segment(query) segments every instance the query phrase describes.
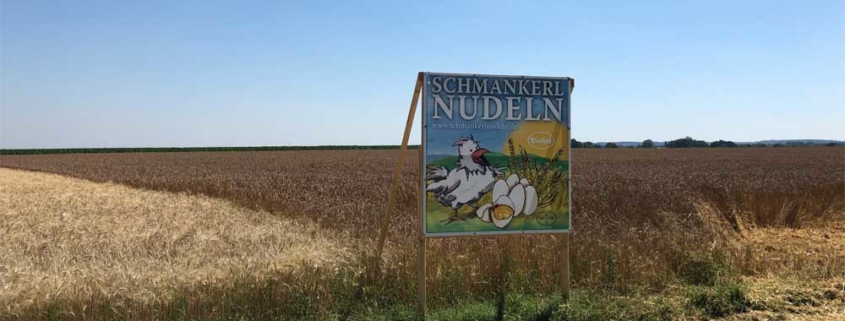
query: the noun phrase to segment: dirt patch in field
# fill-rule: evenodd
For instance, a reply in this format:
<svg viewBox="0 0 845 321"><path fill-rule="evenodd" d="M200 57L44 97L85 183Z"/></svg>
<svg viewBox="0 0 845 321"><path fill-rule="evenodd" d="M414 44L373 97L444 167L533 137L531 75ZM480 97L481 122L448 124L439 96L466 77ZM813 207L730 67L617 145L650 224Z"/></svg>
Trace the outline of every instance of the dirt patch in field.
<svg viewBox="0 0 845 321"><path fill-rule="evenodd" d="M760 228L748 231L745 235L748 255L752 256L752 267L754 276L746 278L749 290L750 311L731 318L731 320L799 320L820 321L845 320L845 221L831 221L800 229L776 228Z"/></svg>
<svg viewBox="0 0 845 321"><path fill-rule="evenodd" d="M845 278L841 277L823 280L807 278L801 275L790 275L774 276L751 278L746 280L748 287L749 311L729 318L731 320L810 320L814 321L845 320Z"/></svg>
<svg viewBox="0 0 845 321"><path fill-rule="evenodd" d="M767 274L773 271L802 271L802 273L811 273L813 277L824 279L834 277L845 277L845 222L839 219L800 229L782 228L760 228L754 229L745 234L745 240L748 247L745 252L753 258L750 274ZM839 216L845 216L844 212Z"/></svg>
<svg viewBox="0 0 845 321"><path fill-rule="evenodd" d="M109 183L98 183L51 174L0 169L0 314L14 314L19 308L37 306L41 302L89 297L128 298L137 302L166 300L174 288L225 281L232 276L260 278L263 273L278 271L294 271L303 265L327 267L335 266L350 258L351 244L342 245L348 238L338 232L326 233L312 223L287 219L261 212L248 210L227 201L201 196L141 190Z"/></svg>

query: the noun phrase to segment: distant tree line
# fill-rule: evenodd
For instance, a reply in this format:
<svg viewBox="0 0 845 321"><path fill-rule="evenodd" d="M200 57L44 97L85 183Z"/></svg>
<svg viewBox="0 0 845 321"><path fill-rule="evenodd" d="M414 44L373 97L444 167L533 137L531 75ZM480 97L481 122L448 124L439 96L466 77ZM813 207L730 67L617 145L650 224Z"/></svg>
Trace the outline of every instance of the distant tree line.
<svg viewBox="0 0 845 321"><path fill-rule="evenodd" d="M73 148L51 149L0 149L0 155L56 154L93 153L127 153L150 152L215 152L238 151L282 151L313 150L346 150L367 149L371 150L400 149L400 145L320 145L316 146L265 146L243 147L157 147L135 148ZM812 146L839 146L843 144L833 142L822 144L799 142L778 143L769 145L760 143L746 144L738 144L731 141L720 140L709 143L689 137L664 142L664 146L670 148L709 147L789 147ZM614 142L605 143L581 142L575 139L571 139L571 148L623 148ZM653 148L657 147L653 140L647 138L637 146L625 146L625 148ZM409 145L408 149L418 149L420 145Z"/></svg>
<svg viewBox="0 0 845 321"><path fill-rule="evenodd" d="M581 142L575 139L571 139L571 148L609 148L614 149L623 147L613 142L603 143L595 143L587 141L585 142ZM654 148L655 146L654 142L649 139L644 141L637 146L633 146L629 145L623 148Z"/></svg>
<svg viewBox="0 0 845 321"><path fill-rule="evenodd" d="M17 155L40 154L62 154L85 153L127 153L150 152L216 152L239 151L273 151L306 150L345 150L368 149L398 149L402 146L396 145L321 145L317 146L267 146L245 147L172 147L130 148L76 148L54 149L0 149L0 155ZM420 145L409 145L408 149L417 149Z"/></svg>
<svg viewBox="0 0 845 321"><path fill-rule="evenodd" d="M735 143L731 141L718 140L710 143L709 147L727 147L731 148L733 147L737 147L739 146Z"/></svg>
<svg viewBox="0 0 845 321"><path fill-rule="evenodd" d="M668 148L686 148L699 147L697 148L706 147L711 147L707 142L700 140L696 140L688 136L687 137L666 142L664 146Z"/></svg>
<svg viewBox="0 0 845 321"><path fill-rule="evenodd" d="M839 146L844 144L832 142L822 144L801 142L792 142L769 144L758 143L744 144L738 144L732 141L719 140L708 143L702 140L696 140L688 136L678 139L664 142L662 147L669 148L724 148L747 147L789 147L812 146ZM571 148L621 148L618 144L612 142L606 143L581 142L575 139L571 139ZM628 148L653 148L658 147L652 139L647 139L636 146L625 146Z"/></svg>
<svg viewBox="0 0 845 321"><path fill-rule="evenodd" d="M588 142L582 142L578 141L575 139L571 139L571 145L570 143L571 148L619 148L621 147L617 144L612 142L606 143L603 145L599 143L595 143L587 141Z"/></svg>

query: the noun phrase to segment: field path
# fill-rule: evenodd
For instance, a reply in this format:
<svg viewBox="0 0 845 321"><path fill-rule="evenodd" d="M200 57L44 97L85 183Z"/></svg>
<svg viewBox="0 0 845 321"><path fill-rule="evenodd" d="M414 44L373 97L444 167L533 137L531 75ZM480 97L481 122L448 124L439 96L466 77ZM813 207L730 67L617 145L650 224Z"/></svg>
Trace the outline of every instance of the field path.
<svg viewBox="0 0 845 321"><path fill-rule="evenodd" d="M142 190L109 183L98 183L52 174L30 172L0 168L0 316L56 299L70 300L97 297L122 297L136 302L167 301L172 289L199 284L207 284L245 276L256 278L275 272L294 271L302 265L332 267L350 258L348 240L336 232L326 233L312 223L282 218L277 215L248 210L224 200L201 196Z"/></svg>

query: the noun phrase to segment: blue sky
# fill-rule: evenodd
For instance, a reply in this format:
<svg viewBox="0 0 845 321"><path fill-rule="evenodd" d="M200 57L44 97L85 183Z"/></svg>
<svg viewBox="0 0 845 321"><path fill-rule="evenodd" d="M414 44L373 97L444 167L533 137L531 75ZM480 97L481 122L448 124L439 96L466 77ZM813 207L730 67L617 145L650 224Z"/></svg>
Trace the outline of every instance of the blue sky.
<svg viewBox="0 0 845 321"><path fill-rule="evenodd" d="M0 15L0 148L361 144L399 144L417 71L568 76L577 79L572 98L572 136L578 140L607 141L654 139L660 141L686 136L707 140L725 139L745 141L775 138L845 139L845 6L844 1L642 1L546 1L403 1L295 2L267 1L1 1ZM419 127L415 128L412 142L419 142Z"/></svg>

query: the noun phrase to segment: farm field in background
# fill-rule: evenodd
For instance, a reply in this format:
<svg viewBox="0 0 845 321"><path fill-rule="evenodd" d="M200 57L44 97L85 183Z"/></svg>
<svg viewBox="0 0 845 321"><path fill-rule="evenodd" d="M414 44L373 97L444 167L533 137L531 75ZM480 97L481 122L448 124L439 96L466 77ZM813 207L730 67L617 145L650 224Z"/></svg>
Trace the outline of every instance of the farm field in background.
<svg viewBox="0 0 845 321"><path fill-rule="evenodd" d="M378 228L373 220L379 219L398 154L397 150L346 150L342 151L138 153L106 154L8 155L0 156L0 167L55 173L98 182L111 182L155 190L196 193L227 199L249 208L266 210L283 215L316 219L325 227L350 230L360 237L372 237ZM577 218L608 218L639 221L654 219L657 212L693 213L697 201L711 202L724 207L732 205L743 207L755 205L765 207L757 209L739 208L764 224L787 224L785 214L820 215L823 211L809 210L812 205L827 205L841 196L845 187L845 147L707 149L625 149L621 150L575 149L573 153L573 200ZM403 235L416 219L418 160L412 150L404 169L398 204L398 214L391 226L401 229L393 234Z"/></svg>
<svg viewBox="0 0 845 321"><path fill-rule="evenodd" d="M801 289L821 307L841 304L845 289L835 287L845 279L845 255L841 243L845 235L845 147L777 148L573 150L572 156L573 223L572 256L573 305L603 300L605 308L593 312L618 315L691 318L724 316L743 312L764 313L807 313L773 290L761 295L756 280L804 277L794 282L812 286ZM340 265L302 263L294 272L268 266L236 281L210 277L198 282L202 291L182 290L178 305L162 297L120 306L109 306L109 296L83 295L47 281L33 286L33 291L60 293L50 306L69 319L83 315L82 306L116 309L129 316L173 316L173 311L190 311L195 318L227 319L234 314L251 319L284 316L318 319L341 319L349 315L386 314L413 309L416 290L414 267L419 215L417 211L419 164L414 150L403 171L384 264L380 266L369 260L398 154L397 150L345 150L337 151L295 151L18 155L0 155L0 167L54 173L101 183L121 184L150 190L180 193L179 197L209 197L231 203L233 215L243 211L313 228L306 235L331 239L330 244L349 257ZM502 297L512 307L527 301L551 315L576 314L546 302L555 298L557 248L549 235L438 239L429 242L428 303L435 309L479 302L492 304ZM253 290L231 292L244 308L215 309L208 299L232 284L236 282ZM42 301L34 300L31 307L6 308L12 293L0 286L0 319L13 316L13 312L35 317ZM32 238L32 248L44 247L45 260L29 262L26 269L56 270L51 244L43 238ZM0 231L9 231L22 214L21 209L5 208ZM718 296L723 291L742 291L747 302L723 305ZM801 246L766 241L788 235L795 240L818 240ZM145 211L127 211L125 215L158 215L157 202ZM286 307L262 316L257 308L277 303ZM201 242L198 234L184 233L183 243ZM17 290L25 278L3 280ZM116 298L135 298L136 294L115 291ZM28 251L3 243L5 252ZM52 189L41 193L79 193L72 190ZM160 233L178 232L178 221ZM136 235L132 242L162 236ZM4 175L2 185L12 184L10 176ZM138 313L148 307L159 309L147 314ZM79 211L98 211L96 204ZM17 267L7 259L1 265ZM175 220L195 220L189 215ZM258 242L257 250L270 245ZM35 217L42 210L26 212ZM482 303L480 315L487 313Z"/></svg>

